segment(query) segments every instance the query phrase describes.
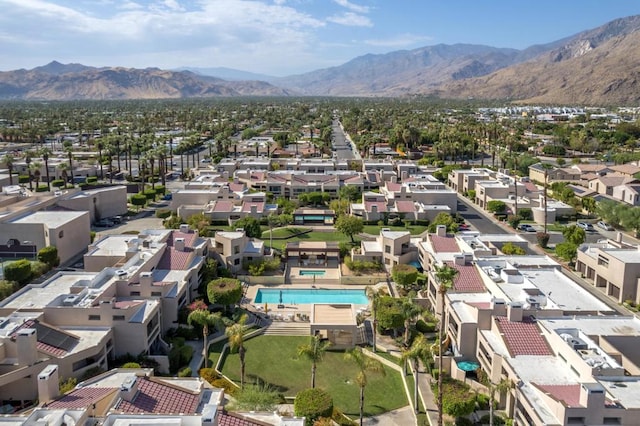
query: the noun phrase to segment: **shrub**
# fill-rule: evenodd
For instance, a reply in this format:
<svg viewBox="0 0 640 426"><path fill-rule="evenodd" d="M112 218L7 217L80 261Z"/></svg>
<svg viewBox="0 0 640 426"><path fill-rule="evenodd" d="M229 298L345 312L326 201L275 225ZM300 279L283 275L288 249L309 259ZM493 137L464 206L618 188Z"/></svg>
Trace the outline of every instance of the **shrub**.
<svg viewBox="0 0 640 426"><path fill-rule="evenodd" d="M520 208L522 209L518 209L518 217L519 215L522 220L530 220L533 218L533 214L531 209L529 208Z"/></svg>
<svg viewBox="0 0 640 426"><path fill-rule="evenodd" d="M221 388L224 389L225 393L229 395L234 396L238 391L238 387L224 378L220 378L213 380L212 385L217 388Z"/></svg>
<svg viewBox="0 0 640 426"><path fill-rule="evenodd" d="M505 419L495 413L494 412L493 421L493 425L497 426L501 426L505 425ZM480 420L480 424L489 424L490 416L489 414L486 414L482 416Z"/></svg>
<svg viewBox="0 0 640 426"><path fill-rule="evenodd" d="M161 185L159 185L155 187L155 191L157 195L164 195L166 191L166 187Z"/></svg>
<svg viewBox="0 0 640 426"><path fill-rule="evenodd" d="M166 219L170 217L172 213L172 211L168 209L160 209L156 211L156 217L162 219Z"/></svg>
<svg viewBox="0 0 640 426"><path fill-rule="evenodd" d="M174 344L169 353L170 372L175 373L179 370L180 367L185 365L189 363L193 355L193 347L185 345L179 346Z"/></svg>
<svg viewBox="0 0 640 426"><path fill-rule="evenodd" d="M434 332L436 329L436 323L430 322L428 323L421 319L419 319L416 323L415 327L417 331L421 333L425 333Z"/></svg>
<svg viewBox="0 0 640 426"><path fill-rule="evenodd" d="M73 377L71 377L67 379L60 379L59 384L59 391L61 395L66 393L74 389L77 384L77 379Z"/></svg>
<svg viewBox="0 0 640 426"><path fill-rule="evenodd" d="M156 199L157 194L156 194L155 190L151 189L145 189L143 193L146 199L151 201Z"/></svg>
<svg viewBox="0 0 640 426"><path fill-rule="evenodd" d="M543 147L543 153L547 155L563 156L566 154L566 150L563 146L557 145L547 145Z"/></svg>
<svg viewBox="0 0 640 426"><path fill-rule="evenodd" d="M11 295L16 291L19 289L19 288L16 282L12 281L4 280L0 280L0 300L3 300Z"/></svg>
<svg viewBox="0 0 640 426"><path fill-rule="evenodd" d="M520 216L514 215L508 215L507 217L507 221L510 226L515 229L519 224L521 219Z"/></svg>
<svg viewBox="0 0 640 426"><path fill-rule="evenodd" d="M411 285L416 282L418 275L418 271L414 266L406 264L398 264L393 266L391 275L395 283L401 287L405 288Z"/></svg>
<svg viewBox="0 0 640 426"><path fill-rule="evenodd" d="M474 422L468 418L466 417L457 417L455 421L455 426L474 426ZM488 422L486 423L481 423L484 424L488 424Z"/></svg>
<svg viewBox="0 0 640 426"><path fill-rule="evenodd" d="M547 248L550 237L549 233L539 232L536 235L537 241L539 245L543 248Z"/></svg>
<svg viewBox="0 0 640 426"><path fill-rule="evenodd" d="M30 280L32 272L31 269L31 262L25 259L22 259L11 263L4 267L4 278L9 281L13 281L17 282L21 286L25 284Z"/></svg>
<svg viewBox="0 0 640 426"><path fill-rule="evenodd" d="M51 268L58 266L60 262L60 259L58 255L58 249L54 246L48 246L43 248L38 252L37 257L39 261L45 263Z"/></svg>
<svg viewBox="0 0 640 426"><path fill-rule="evenodd" d="M191 377L192 375L192 369L189 367L184 367L177 373L178 377Z"/></svg>
<svg viewBox="0 0 640 426"><path fill-rule="evenodd" d="M38 192L47 192L49 189L47 185L46 184L44 185L40 185L35 189L37 193Z"/></svg>
<svg viewBox="0 0 640 426"><path fill-rule="evenodd" d="M482 394L477 394L476 399L476 401L480 410L488 410L489 408L490 398L488 395Z"/></svg>
<svg viewBox="0 0 640 426"><path fill-rule="evenodd" d="M137 369L141 368L140 364L136 362L128 362L124 364L123 364L121 368L133 369Z"/></svg>
<svg viewBox="0 0 640 426"><path fill-rule="evenodd" d="M231 278L219 278L208 283L207 288L207 295L210 303L215 303L223 305L231 305L239 302L242 296L242 288L239 280Z"/></svg>
<svg viewBox="0 0 640 426"><path fill-rule="evenodd" d="M139 207L146 205L147 201L147 197L143 194L135 194L130 197L130 201L132 205Z"/></svg>
<svg viewBox="0 0 640 426"><path fill-rule="evenodd" d="M220 376L218 372L213 368L201 368L199 371L199 376L204 380L211 384L216 380L220 378Z"/></svg>
<svg viewBox="0 0 640 426"><path fill-rule="evenodd" d="M86 178L86 183L89 184L93 184L97 183L98 179L96 176L90 176Z"/></svg>
<svg viewBox="0 0 640 426"><path fill-rule="evenodd" d="M507 243L503 245L501 250L503 254L508 255L525 255L526 251L521 247L512 243L513 242L507 242Z"/></svg>
<svg viewBox="0 0 640 426"><path fill-rule="evenodd" d="M323 390L315 388L311 388L302 391L297 394L294 403L294 412L297 417L305 416L307 425L313 425L314 421L321 417L331 417L333 413L333 401L331 395Z"/></svg>
<svg viewBox="0 0 640 426"><path fill-rule="evenodd" d="M56 179L51 182L51 186L55 188L60 188L65 186L65 181L61 179Z"/></svg>
<svg viewBox="0 0 640 426"><path fill-rule="evenodd" d="M29 183L30 179L29 175L19 175L18 178L18 183L20 184L24 184Z"/></svg>
<svg viewBox="0 0 640 426"><path fill-rule="evenodd" d="M503 201L497 200L492 200L487 203L487 211L494 213L503 213L506 209L506 205Z"/></svg>
<svg viewBox="0 0 640 426"><path fill-rule="evenodd" d="M45 263L38 261L36 261L31 263L31 275L30 279L36 278L41 276L45 274L51 269L50 266Z"/></svg>

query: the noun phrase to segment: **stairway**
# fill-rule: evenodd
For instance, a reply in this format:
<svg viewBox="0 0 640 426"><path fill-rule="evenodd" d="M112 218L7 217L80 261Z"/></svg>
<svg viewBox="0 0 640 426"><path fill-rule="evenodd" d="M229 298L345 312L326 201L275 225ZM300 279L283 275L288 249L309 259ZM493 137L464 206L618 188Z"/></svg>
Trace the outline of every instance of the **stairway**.
<svg viewBox="0 0 640 426"><path fill-rule="evenodd" d="M266 335L297 336L310 336L310 324L307 322L298 322L276 321L272 321L264 330L263 334Z"/></svg>

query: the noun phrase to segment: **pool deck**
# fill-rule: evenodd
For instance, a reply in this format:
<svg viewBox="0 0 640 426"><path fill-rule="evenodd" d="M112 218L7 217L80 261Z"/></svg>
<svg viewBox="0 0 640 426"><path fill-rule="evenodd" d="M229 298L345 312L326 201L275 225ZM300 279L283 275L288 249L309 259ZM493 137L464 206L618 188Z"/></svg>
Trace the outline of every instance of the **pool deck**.
<svg viewBox="0 0 640 426"><path fill-rule="evenodd" d="M265 304L261 303L254 303L258 290L262 288L275 289L306 289L361 290L369 286L361 285L351 285L323 284L320 278L315 285L303 284L291 284L268 286L256 284L250 285L246 288L244 304L252 310L259 312L264 313ZM268 304L268 314L285 318L292 318L296 319L302 315L310 316L313 304L285 304L281 305L275 304ZM355 303L354 307L358 310L363 310L367 308L369 304L360 305ZM387 286L387 283L383 281L377 284Z"/></svg>

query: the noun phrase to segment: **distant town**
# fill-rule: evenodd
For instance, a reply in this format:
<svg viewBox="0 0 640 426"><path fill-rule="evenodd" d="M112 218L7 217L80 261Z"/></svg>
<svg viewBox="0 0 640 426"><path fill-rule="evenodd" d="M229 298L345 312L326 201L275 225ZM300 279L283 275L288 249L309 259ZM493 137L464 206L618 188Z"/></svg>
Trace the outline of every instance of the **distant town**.
<svg viewBox="0 0 640 426"><path fill-rule="evenodd" d="M198 100L4 102L0 110L0 425L136 425L140 424L321 426L326 425L633 425L640 412L640 288L640 107L521 106L421 99L235 98Z"/></svg>

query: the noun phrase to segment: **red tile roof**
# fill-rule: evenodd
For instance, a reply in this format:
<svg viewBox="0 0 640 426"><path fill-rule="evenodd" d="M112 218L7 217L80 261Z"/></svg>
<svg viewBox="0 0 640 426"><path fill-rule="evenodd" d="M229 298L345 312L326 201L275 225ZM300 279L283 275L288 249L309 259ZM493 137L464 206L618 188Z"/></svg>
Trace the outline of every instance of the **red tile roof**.
<svg viewBox="0 0 640 426"><path fill-rule="evenodd" d="M229 187L232 192L241 192L245 190L245 184L241 183L229 183Z"/></svg>
<svg viewBox="0 0 640 426"><path fill-rule="evenodd" d="M189 263L190 257L192 253L191 251L186 251L182 252L177 250L172 247L167 247L164 253L157 266L157 269L164 270L185 270Z"/></svg>
<svg viewBox="0 0 640 426"><path fill-rule="evenodd" d="M540 192L540 190L534 183L530 182L525 182L524 184L526 192Z"/></svg>
<svg viewBox="0 0 640 426"><path fill-rule="evenodd" d="M367 201L363 204L365 204L365 211L370 212L372 212L372 206L376 206L377 208L377 212L387 212L387 207L386 202L375 202Z"/></svg>
<svg viewBox="0 0 640 426"><path fill-rule="evenodd" d="M541 334L537 323L530 321L514 322L510 321L505 317L496 317L497 326L504 338L505 343L510 354L513 357L520 355L548 356L553 354L552 353L545 338Z"/></svg>
<svg viewBox="0 0 640 426"><path fill-rule="evenodd" d="M451 253L460 252L458 245L454 237L449 235L445 237L442 237L434 234L430 234L429 237L431 241L433 248L436 253Z"/></svg>
<svg viewBox="0 0 640 426"><path fill-rule="evenodd" d="M86 408L98 402L114 391L118 390L117 388L101 387L85 387L76 389L58 399L47 404L46 407L50 409L79 409Z"/></svg>
<svg viewBox="0 0 640 426"><path fill-rule="evenodd" d="M481 277L478 271L474 265L458 265L453 262L445 262L459 271L454 281L454 290L458 292L472 293L477 292L484 292L486 290Z"/></svg>
<svg viewBox="0 0 640 426"><path fill-rule="evenodd" d="M259 423L246 419L239 417L237 414L224 412L219 412L217 416L217 422L218 426L262 426L264 423Z"/></svg>
<svg viewBox="0 0 640 426"><path fill-rule="evenodd" d="M391 182L387 182L386 185L387 190L391 192L398 192L401 190L402 184Z"/></svg>
<svg viewBox="0 0 640 426"><path fill-rule="evenodd" d="M242 206L242 211L247 213L251 212L252 205L256 207L256 212L261 214L264 210L265 204L265 202L244 202Z"/></svg>
<svg viewBox="0 0 640 426"><path fill-rule="evenodd" d="M145 377L137 377L138 392L132 402L122 400L113 408L118 411L129 413L150 413L161 414L184 413L195 413L199 402L199 395L184 390L178 389L172 386L151 380Z"/></svg>
<svg viewBox="0 0 640 426"><path fill-rule="evenodd" d="M226 200L217 200L214 205L212 211L217 212L228 212L232 211L234 206L233 202Z"/></svg>
<svg viewBox="0 0 640 426"><path fill-rule="evenodd" d="M22 329L29 328L41 329L37 334L37 342L36 346L37 350L44 352L52 356L58 357L62 357L69 353L68 351L61 347L46 343L41 340L43 330L51 329L60 334L68 339L74 340L78 342L80 339L64 331L41 323L34 320L27 320L16 329L13 332L10 337L15 340L17 332Z"/></svg>
<svg viewBox="0 0 640 426"><path fill-rule="evenodd" d="M564 402L567 407L581 407L580 400L580 384L564 385L544 385L536 384L537 387L544 392L550 395L555 399Z"/></svg>
<svg viewBox="0 0 640 426"><path fill-rule="evenodd" d="M413 201L396 201L395 203L397 211L400 212L404 213L411 212L415 212L415 205Z"/></svg>

